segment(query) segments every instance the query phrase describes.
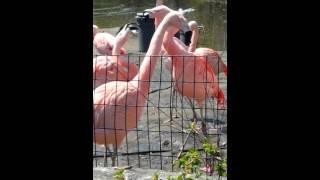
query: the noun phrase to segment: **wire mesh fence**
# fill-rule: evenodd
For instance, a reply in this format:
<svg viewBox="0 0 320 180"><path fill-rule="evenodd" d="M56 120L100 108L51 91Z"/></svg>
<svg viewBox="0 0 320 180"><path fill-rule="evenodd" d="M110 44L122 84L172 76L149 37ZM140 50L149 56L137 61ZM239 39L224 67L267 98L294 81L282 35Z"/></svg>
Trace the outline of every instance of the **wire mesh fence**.
<svg viewBox="0 0 320 180"><path fill-rule="evenodd" d="M212 143L216 144L225 157L226 156L227 128L227 112L226 103L223 107L218 106L219 99L224 95L225 103L227 99L227 79L223 72L218 64L213 64L209 56L157 56L156 60L145 62L151 57L146 57L142 54L129 54L125 56L95 56L93 60L94 68L93 80L94 112L93 117L94 121L93 158L93 166L133 166L141 168L146 168L176 171L178 167L174 167L174 162L181 153L193 148L198 149L204 159L208 158L203 150L202 143L205 137ZM138 72L131 74L132 69L131 64L138 67ZM228 62L224 52L222 58L217 61ZM218 93L220 88L222 92ZM154 70L152 67L154 62ZM193 131L189 130L193 127Z"/></svg>

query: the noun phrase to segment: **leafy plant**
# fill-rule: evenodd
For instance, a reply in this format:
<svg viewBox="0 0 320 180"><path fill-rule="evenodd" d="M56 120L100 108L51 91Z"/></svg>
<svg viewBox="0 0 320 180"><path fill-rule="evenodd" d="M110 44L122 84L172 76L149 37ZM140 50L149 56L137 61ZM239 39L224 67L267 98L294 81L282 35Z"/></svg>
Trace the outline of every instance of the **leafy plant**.
<svg viewBox="0 0 320 180"><path fill-rule="evenodd" d="M192 148L188 152L184 153L178 155L179 158L174 162L182 171L178 176L173 176L175 177L169 176L165 179L167 180L192 180L193 178L197 178L196 179L202 175L201 171L200 171L200 166L203 160L198 150ZM202 169L201 170L203 170L211 175L212 175L214 171L212 170L216 170L219 175L219 179L222 176L227 176L227 163L226 159L222 159L220 156L219 149L217 145L215 144L211 144L207 138L208 137L204 137L202 142L202 146L204 151L209 157L205 159L206 163L206 167ZM196 132L196 125L193 121L188 129L189 133L193 131ZM191 173L195 173L194 177L194 174Z"/></svg>
<svg viewBox="0 0 320 180"><path fill-rule="evenodd" d="M124 169L120 169L116 170L113 174L113 178L116 180L124 180L125 179L124 176Z"/></svg>
<svg viewBox="0 0 320 180"><path fill-rule="evenodd" d="M179 175L178 176L176 179L177 180L184 180L185 174L186 173L182 173Z"/></svg>
<svg viewBox="0 0 320 180"><path fill-rule="evenodd" d="M168 180L194 180L190 177L186 177L189 175L183 172L181 173L177 176L175 177L169 176L165 179Z"/></svg>
<svg viewBox="0 0 320 180"><path fill-rule="evenodd" d="M192 173L192 171L196 171L199 170L199 167L202 161L201 158L200 153L195 149L190 149L189 151L184 154L175 162L178 166L178 167L183 169L183 172L187 174Z"/></svg>
<svg viewBox="0 0 320 180"><path fill-rule="evenodd" d="M223 160L219 161L215 168L216 172L217 171L219 176L227 176L227 160L225 159L221 159Z"/></svg>
<svg viewBox="0 0 320 180"><path fill-rule="evenodd" d="M152 177L152 180L159 180L159 172L155 172Z"/></svg>
<svg viewBox="0 0 320 180"><path fill-rule="evenodd" d="M207 139L205 139L203 144L203 148L205 152L206 153L213 156L217 154L218 150L218 148L216 144L210 144Z"/></svg>

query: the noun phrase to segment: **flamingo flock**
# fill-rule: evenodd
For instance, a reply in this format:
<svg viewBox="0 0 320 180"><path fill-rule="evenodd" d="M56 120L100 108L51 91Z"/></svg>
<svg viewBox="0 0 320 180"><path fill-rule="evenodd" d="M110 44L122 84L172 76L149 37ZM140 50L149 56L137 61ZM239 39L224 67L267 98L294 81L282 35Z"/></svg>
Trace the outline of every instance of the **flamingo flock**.
<svg viewBox="0 0 320 180"><path fill-rule="evenodd" d="M226 104L226 100L223 91L219 86L218 82L217 75L222 72L227 76L227 67L223 62L219 54L215 50L208 48L196 48L199 34L197 22L193 21L188 22L184 15L186 14L183 10L177 11L173 10L164 5L161 0L158 0L155 7L147 10L149 16L155 18L155 25L156 29L153 35L147 52L139 68L136 64L129 62L126 50L123 47L128 40L131 30L127 23L115 37L107 32L99 32L99 27L93 24L93 42L94 46L101 55L93 58L94 96L94 143L103 145L110 153L112 145L112 166L115 166L115 161L117 154L117 148L121 145L130 129L136 128L142 114L144 107L149 95L150 79L155 70L156 65L159 60L158 56L163 55L167 55L171 57L166 62L165 66L172 74L174 84L174 89L183 96L189 99L191 104L191 99L195 100L200 108L200 112L201 116L200 120L205 127L202 107L207 98L213 97L217 99L217 105L223 108ZM192 31L191 43L188 47L180 40L174 36L179 30L186 32ZM194 111L194 118L198 119Z"/></svg>

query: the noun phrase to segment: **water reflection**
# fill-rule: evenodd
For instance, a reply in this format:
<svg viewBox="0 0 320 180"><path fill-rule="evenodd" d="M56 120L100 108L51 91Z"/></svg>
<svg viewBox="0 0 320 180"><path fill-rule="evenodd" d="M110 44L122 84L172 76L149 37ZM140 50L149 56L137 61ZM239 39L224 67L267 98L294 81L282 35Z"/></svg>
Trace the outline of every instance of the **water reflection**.
<svg viewBox="0 0 320 180"><path fill-rule="evenodd" d="M194 8L195 10L192 15L187 19L197 21L199 25L205 26L201 33L199 43L199 47L208 47L216 49L221 51L226 50L227 28L227 0L165 0L164 4L173 9L184 8L182 9L190 8ZM137 12L141 12L145 9L150 8L155 6L155 0L152 1L148 0L93 0L93 23L97 25L102 28L118 27L126 23L131 22L136 22L134 18Z"/></svg>

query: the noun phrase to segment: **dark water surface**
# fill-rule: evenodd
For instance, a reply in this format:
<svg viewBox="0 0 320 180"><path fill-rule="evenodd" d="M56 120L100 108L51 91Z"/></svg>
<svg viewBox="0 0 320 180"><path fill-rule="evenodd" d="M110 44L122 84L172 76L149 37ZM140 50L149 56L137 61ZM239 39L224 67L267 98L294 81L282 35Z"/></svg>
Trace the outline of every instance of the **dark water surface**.
<svg viewBox="0 0 320 180"><path fill-rule="evenodd" d="M201 32L199 43L199 47L207 47L222 51L226 50L227 28L227 0L165 0L164 4L171 8L176 10L179 8L187 9L185 8L194 8L195 10L190 16L189 20L194 20L198 22L198 24L204 26L204 28ZM93 0L93 23L98 25L100 28L104 28L119 27L126 23L131 22L136 22L135 17L136 13L141 12L145 9L155 7L155 0Z"/></svg>

